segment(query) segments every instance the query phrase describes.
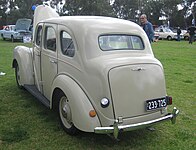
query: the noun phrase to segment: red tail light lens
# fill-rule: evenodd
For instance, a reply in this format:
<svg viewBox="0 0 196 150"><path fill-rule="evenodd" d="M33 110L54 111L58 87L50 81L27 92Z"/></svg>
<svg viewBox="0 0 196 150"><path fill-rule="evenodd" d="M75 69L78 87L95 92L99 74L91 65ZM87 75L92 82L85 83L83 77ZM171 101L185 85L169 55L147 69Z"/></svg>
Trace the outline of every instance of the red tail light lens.
<svg viewBox="0 0 196 150"><path fill-rule="evenodd" d="M167 105L172 105L172 97L171 96L167 96L166 95Z"/></svg>

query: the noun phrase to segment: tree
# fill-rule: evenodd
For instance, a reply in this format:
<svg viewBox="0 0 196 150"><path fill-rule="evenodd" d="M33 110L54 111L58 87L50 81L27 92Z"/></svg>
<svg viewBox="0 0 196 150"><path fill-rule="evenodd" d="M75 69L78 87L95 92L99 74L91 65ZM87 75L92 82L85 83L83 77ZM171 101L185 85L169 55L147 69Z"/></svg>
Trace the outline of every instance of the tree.
<svg viewBox="0 0 196 150"><path fill-rule="evenodd" d="M178 11L178 15L180 13L182 17L183 15L184 25L186 29L189 25L191 25L192 18L193 20L195 17L195 12L196 8L195 10L196 1L194 0L182 0L181 4L180 4L182 7L182 9Z"/></svg>
<svg viewBox="0 0 196 150"><path fill-rule="evenodd" d="M9 0L0 0L0 15L1 17L0 26L5 25L7 24L6 19L7 21L6 17L7 18L6 12L8 9L8 4Z"/></svg>
<svg viewBox="0 0 196 150"><path fill-rule="evenodd" d="M109 3L108 1L104 0L66 0L66 4L64 5L63 10L61 15L89 15L108 16L112 16L112 8Z"/></svg>
<svg viewBox="0 0 196 150"><path fill-rule="evenodd" d="M111 6L110 4L110 0L51 0L0 0L0 25L10 24L14 24L18 18L33 18L33 12L31 8L34 5L44 4L43 3L47 4L53 8L61 15L94 15L111 16L135 21L135 22L139 23L139 17L143 12L147 15L149 20L154 24L159 25L163 23L158 17L165 16L170 23L171 26L187 26L187 24L191 24L192 19L196 17L196 1L194 0L135 0L115 0ZM182 6L181 10L178 9L178 5Z"/></svg>
<svg viewBox="0 0 196 150"><path fill-rule="evenodd" d="M152 24L157 25L163 24L161 23L163 22L159 20L159 17L163 16L163 1L159 0L155 1L154 0L150 0L148 1L144 1L142 4L142 8L141 13L143 13L147 15L148 17L148 21L149 19L151 23L152 21Z"/></svg>
<svg viewBox="0 0 196 150"><path fill-rule="evenodd" d="M34 13L32 9L32 6L38 4L42 4L42 2L38 0L3 0L0 6L4 7L3 8L2 15L3 20L4 18L4 23L3 23L4 25L9 24L15 24L18 19L21 18L28 18L32 19L33 17L33 13Z"/></svg>
<svg viewBox="0 0 196 150"><path fill-rule="evenodd" d="M138 0L115 0L115 2L113 4L113 8L114 12L118 18L129 19L127 20L132 20L136 21L139 8L140 7L139 2Z"/></svg>

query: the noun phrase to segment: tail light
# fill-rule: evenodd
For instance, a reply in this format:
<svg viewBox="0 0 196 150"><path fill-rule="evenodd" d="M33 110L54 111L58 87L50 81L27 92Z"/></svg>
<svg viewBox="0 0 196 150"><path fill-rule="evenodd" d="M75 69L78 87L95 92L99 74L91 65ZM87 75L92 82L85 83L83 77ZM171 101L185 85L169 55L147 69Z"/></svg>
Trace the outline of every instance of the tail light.
<svg viewBox="0 0 196 150"><path fill-rule="evenodd" d="M166 96L167 105L172 105L172 97L170 96Z"/></svg>

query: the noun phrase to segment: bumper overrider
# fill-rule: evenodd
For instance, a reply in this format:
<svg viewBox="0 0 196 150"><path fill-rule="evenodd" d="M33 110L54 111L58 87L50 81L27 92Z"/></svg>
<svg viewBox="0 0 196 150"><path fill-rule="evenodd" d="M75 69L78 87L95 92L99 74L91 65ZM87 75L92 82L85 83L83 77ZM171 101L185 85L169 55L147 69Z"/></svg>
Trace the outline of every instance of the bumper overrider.
<svg viewBox="0 0 196 150"><path fill-rule="evenodd" d="M95 133L102 134L109 134L113 133L114 138L117 139L118 137L119 132L128 131L136 130L137 129L147 127L154 124L164 121L169 120L171 120L172 124L175 124L177 115L179 114L179 110L176 109L176 107L174 107L172 113L170 113L163 117L156 119L144 122L138 123L127 125L120 125L117 119L112 127L96 127L94 130Z"/></svg>

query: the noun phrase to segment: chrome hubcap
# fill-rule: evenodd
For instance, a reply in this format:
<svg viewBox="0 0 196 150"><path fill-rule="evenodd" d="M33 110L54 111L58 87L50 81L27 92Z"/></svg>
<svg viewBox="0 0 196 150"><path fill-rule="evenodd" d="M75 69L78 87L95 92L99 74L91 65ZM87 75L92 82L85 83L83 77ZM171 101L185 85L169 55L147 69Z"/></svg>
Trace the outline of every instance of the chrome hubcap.
<svg viewBox="0 0 196 150"><path fill-rule="evenodd" d="M70 128L72 124L71 111L68 101L66 97L62 97L60 101L60 113L62 121L65 126L65 127Z"/></svg>

